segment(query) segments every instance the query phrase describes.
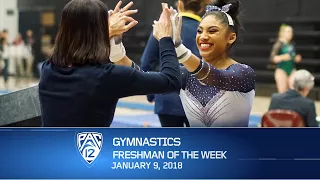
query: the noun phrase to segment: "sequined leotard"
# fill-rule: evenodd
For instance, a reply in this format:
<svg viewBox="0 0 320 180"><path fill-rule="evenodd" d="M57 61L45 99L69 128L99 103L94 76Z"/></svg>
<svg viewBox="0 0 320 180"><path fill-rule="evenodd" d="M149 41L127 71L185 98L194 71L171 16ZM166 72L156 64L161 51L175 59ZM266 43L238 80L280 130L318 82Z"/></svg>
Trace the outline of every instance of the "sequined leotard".
<svg viewBox="0 0 320 180"><path fill-rule="evenodd" d="M255 94L255 79L254 70L249 66L241 64L234 64L223 70L218 70L204 61L195 73L188 72L185 68L181 68L181 72L183 77L182 82L182 90L180 91L180 95L184 109L190 123L191 127L248 127L249 122L249 118Z"/></svg>
<svg viewBox="0 0 320 180"><path fill-rule="evenodd" d="M281 69L286 72L287 75L290 76L293 70L296 68L294 60L296 55L295 47L290 43L286 43L278 41L274 44L271 54L271 60L273 60L274 56L278 55L289 54L291 58L290 59L290 60L280 62L277 64L277 68Z"/></svg>

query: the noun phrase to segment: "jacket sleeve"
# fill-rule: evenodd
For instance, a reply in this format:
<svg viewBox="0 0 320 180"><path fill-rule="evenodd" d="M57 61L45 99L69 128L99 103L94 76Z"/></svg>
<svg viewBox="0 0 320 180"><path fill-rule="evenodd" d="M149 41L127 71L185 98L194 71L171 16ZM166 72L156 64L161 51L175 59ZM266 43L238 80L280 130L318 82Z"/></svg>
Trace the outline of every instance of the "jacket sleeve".
<svg viewBox="0 0 320 180"><path fill-rule="evenodd" d="M316 114L315 105L313 101L310 105L309 112L307 117L307 121L306 119L307 123L306 126L309 127L318 127L318 124L316 120Z"/></svg>
<svg viewBox="0 0 320 180"><path fill-rule="evenodd" d="M269 111L275 109L276 98L276 94L273 94L271 97L271 99L270 104L268 109Z"/></svg>
<svg viewBox="0 0 320 180"><path fill-rule="evenodd" d="M151 33L149 37L148 41L142 56L141 59L141 67L143 71L155 71L156 67L159 62L159 45L158 41L154 38L153 34ZM155 97L155 95L151 94L153 95L147 95L147 100L150 102L154 101Z"/></svg>
<svg viewBox="0 0 320 180"><path fill-rule="evenodd" d="M142 56L141 59L141 69L146 72L149 71L155 71L156 67L159 62L159 42L154 38L152 34L149 37L148 41Z"/></svg>

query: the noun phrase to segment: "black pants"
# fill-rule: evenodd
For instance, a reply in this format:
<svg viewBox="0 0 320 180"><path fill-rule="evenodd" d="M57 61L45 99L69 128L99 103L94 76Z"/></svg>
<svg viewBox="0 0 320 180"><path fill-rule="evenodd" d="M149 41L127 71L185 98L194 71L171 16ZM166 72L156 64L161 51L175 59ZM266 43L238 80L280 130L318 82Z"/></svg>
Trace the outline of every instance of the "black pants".
<svg viewBox="0 0 320 180"><path fill-rule="evenodd" d="M160 120L160 122L163 128L164 127L190 127L189 121L188 120L186 116L181 116L167 115L163 115L159 114L158 116Z"/></svg>
<svg viewBox="0 0 320 180"><path fill-rule="evenodd" d="M4 78L4 82L7 82L8 80L8 76L9 74L8 73L9 59L4 59L4 66L2 70L2 73Z"/></svg>

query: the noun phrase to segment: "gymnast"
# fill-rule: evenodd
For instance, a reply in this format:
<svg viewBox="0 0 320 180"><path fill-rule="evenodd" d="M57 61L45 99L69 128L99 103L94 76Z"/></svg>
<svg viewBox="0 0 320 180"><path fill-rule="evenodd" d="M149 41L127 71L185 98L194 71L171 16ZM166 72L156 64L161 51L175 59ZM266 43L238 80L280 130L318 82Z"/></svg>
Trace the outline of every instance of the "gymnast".
<svg viewBox="0 0 320 180"><path fill-rule="evenodd" d="M180 95L184 110L189 121L191 127L248 127L249 123L249 118L255 94L255 77L254 70L247 65L239 63L229 57L228 53L232 46L236 41L238 32L241 25L237 17L239 12L240 1L217 0L211 5L207 6L206 12L201 21L197 31L196 42L198 48L202 59L198 58L187 48L182 43L180 35L182 23L181 19L177 14L175 10L171 9L174 32L173 37L179 62L185 66L181 68L182 80L182 87Z"/></svg>
<svg viewBox="0 0 320 180"><path fill-rule="evenodd" d="M299 63L302 59L301 55L297 54L293 43L292 44L293 34L293 29L290 25L284 24L282 25L281 25L277 42L274 44L271 52L270 57L271 62L276 63L277 67L275 71L275 79L278 91L278 93L283 93L290 89L293 89L293 81L292 83L294 73L296 72L296 64L294 63Z"/></svg>
<svg viewBox="0 0 320 180"><path fill-rule="evenodd" d="M180 95L183 106L191 126L202 127L248 127L249 123L249 118L255 94L255 79L254 70L247 65L238 63L228 56L228 52L236 41L238 32L241 25L237 17L240 5L239 1L217 0L211 5L207 6L207 10L199 26L196 41L202 59L200 59L182 44L180 36L180 20L174 22L177 28L174 34L174 40L179 61L185 66L181 69L182 75L182 88Z"/></svg>
<svg viewBox="0 0 320 180"><path fill-rule="evenodd" d="M130 15L136 13L136 10L128 10L132 6L132 2L120 10L121 2L119 2L114 10L109 12L105 4L99 0L72 0L63 9L60 27L56 38L53 55L44 63L41 69L41 77L39 85L39 95L41 107L42 122L42 126L47 127L109 127L112 122L117 102L119 98L134 95L140 95L164 93L175 91L179 91L181 87L181 76L177 57L172 39L172 25L170 21L170 12L168 8L164 9L159 20L154 25L154 29L153 34L159 42L159 47L161 67L161 71L157 73L140 72L138 67L126 56L125 49L121 41L121 35L136 25L137 23Z"/></svg>

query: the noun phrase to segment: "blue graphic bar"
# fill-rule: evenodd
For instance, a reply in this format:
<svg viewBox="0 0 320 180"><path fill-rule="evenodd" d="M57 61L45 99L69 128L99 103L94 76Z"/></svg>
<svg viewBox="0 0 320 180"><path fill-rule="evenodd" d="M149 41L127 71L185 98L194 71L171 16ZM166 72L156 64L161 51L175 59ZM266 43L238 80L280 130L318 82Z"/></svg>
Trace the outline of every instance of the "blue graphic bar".
<svg viewBox="0 0 320 180"><path fill-rule="evenodd" d="M274 129L264 128L126 128L102 128L96 129L90 128L76 129L60 128L56 129L46 128L34 128L30 129L22 128L13 129L4 127L0 132L0 158L2 162L0 166L0 179L7 179L276 179L295 179L320 178L318 167L320 167L320 130L316 128L278 128Z"/></svg>

